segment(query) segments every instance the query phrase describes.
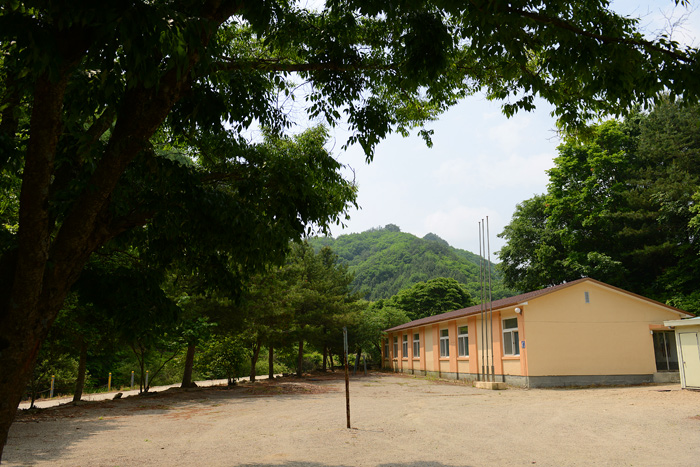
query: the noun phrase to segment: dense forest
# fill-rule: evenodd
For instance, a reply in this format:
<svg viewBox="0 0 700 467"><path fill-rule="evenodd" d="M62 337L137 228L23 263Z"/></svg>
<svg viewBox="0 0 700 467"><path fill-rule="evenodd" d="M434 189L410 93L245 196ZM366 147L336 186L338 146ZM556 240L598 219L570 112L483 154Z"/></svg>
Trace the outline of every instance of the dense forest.
<svg viewBox="0 0 700 467"><path fill-rule="evenodd" d="M389 224L382 228L375 228L361 233L342 235L337 238L327 237L317 237L310 239L310 244L318 249L322 246L329 246L348 265L349 271L355 274L354 287L366 300L386 299L415 284L440 277L451 278L464 285L473 298L480 297L479 269L480 257L468 251L452 247L443 239L431 232L421 239L409 233L403 233L397 225ZM505 288L502 283L502 277L496 266L492 264L492 296L494 300L515 294L514 290Z"/></svg>

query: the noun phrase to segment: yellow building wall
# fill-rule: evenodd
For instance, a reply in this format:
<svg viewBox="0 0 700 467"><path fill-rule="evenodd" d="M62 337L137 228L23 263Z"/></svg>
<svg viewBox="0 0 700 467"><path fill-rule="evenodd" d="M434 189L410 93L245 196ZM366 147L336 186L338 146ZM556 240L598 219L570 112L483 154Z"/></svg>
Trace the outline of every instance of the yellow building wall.
<svg viewBox="0 0 700 467"><path fill-rule="evenodd" d="M459 359L457 363L457 368L459 373L461 374L470 373L469 361L464 359Z"/></svg>
<svg viewBox="0 0 700 467"><path fill-rule="evenodd" d="M649 324L663 324L664 320L679 319L679 314L647 301L591 282L584 282L533 300L523 308L524 329L520 329L520 339L526 341L527 368L529 376L566 375L598 375L651 374L656 372L652 337ZM589 294L590 303L585 303L585 291Z"/></svg>
<svg viewBox="0 0 700 467"><path fill-rule="evenodd" d="M423 350L425 351L425 362L427 371L438 371L434 367L433 339L432 330L432 326L424 326L423 329L424 329L425 343Z"/></svg>
<svg viewBox="0 0 700 467"><path fill-rule="evenodd" d="M521 367L520 358L507 357L502 361L503 365L503 374L508 375L521 375Z"/></svg>
<svg viewBox="0 0 700 467"><path fill-rule="evenodd" d="M450 363L448 359L440 359L439 365L440 367L440 372L443 373L449 373L450 371Z"/></svg>

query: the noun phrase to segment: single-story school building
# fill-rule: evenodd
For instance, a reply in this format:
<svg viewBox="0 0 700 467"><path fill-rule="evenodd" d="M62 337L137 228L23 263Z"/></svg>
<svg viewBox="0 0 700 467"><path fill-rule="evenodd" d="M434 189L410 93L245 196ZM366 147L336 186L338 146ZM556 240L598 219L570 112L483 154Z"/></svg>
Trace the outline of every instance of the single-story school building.
<svg viewBox="0 0 700 467"><path fill-rule="evenodd" d="M521 387L548 387L590 385L632 384L679 381L678 362L674 333L663 321L692 317L687 312L589 278L584 278L548 288L493 301L489 321L488 312L482 320L482 304L416 320L387 330L383 348L383 366L394 371L464 380L493 380Z"/></svg>

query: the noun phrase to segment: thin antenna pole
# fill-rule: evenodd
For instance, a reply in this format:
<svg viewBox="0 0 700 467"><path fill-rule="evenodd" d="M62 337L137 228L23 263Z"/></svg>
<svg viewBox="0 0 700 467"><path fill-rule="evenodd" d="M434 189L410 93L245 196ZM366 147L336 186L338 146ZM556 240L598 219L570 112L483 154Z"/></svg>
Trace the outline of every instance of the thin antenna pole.
<svg viewBox="0 0 700 467"><path fill-rule="evenodd" d="M491 323L491 353L492 357L491 362L491 374L493 378L493 382L495 380L493 342L493 333L492 310L492 295L491 272L490 249L490 243L489 220L487 215L486 217L487 237L488 271L488 283L489 291L488 295L489 305L489 320Z"/></svg>
<svg viewBox="0 0 700 467"><path fill-rule="evenodd" d="M483 268L482 241L482 235L481 222L478 223L479 237L479 250L480 264L479 262L480 270L479 278L480 290L480 302L481 308L480 312L481 322L481 335L480 344L481 350L480 354L481 364L481 380L484 380L485 370L485 362L484 358L485 346L484 338L485 334L484 329L484 299L483 286Z"/></svg>

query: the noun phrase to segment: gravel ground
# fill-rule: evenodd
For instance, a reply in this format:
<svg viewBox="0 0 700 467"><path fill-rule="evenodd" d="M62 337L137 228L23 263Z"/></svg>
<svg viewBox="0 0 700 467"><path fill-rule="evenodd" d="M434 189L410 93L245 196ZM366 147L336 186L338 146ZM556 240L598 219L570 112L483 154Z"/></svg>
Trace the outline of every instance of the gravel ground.
<svg viewBox="0 0 700 467"><path fill-rule="evenodd" d="M8 465L121 466L149 465L158 466L326 466L558 466L700 466L700 394L672 385L558 390L510 389L502 391L479 390L462 383L437 382L414 377L379 374L353 378L350 385L352 429L346 429L344 385L341 374L326 376L245 383L234 388L173 389L148 396L133 396L114 401L96 401L77 406L68 405L35 411L21 411L10 432L2 461Z"/></svg>

